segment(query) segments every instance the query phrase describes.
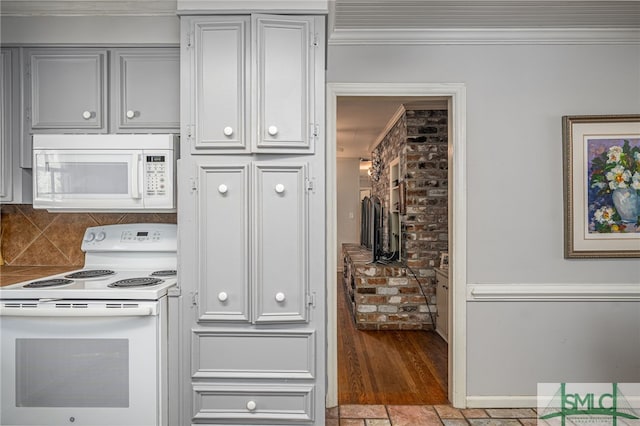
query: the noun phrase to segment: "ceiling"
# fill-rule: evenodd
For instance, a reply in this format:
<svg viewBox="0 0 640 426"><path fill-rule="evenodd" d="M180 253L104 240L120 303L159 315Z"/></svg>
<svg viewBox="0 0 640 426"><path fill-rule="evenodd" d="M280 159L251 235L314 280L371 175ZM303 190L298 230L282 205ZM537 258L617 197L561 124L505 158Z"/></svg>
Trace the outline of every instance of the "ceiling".
<svg viewBox="0 0 640 426"><path fill-rule="evenodd" d="M446 98L425 97L368 96L338 96L337 101L336 133L337 157L370 158L372 150L386 131L392 120L401 107L427 109L447 109L447 102Z"/></svg>

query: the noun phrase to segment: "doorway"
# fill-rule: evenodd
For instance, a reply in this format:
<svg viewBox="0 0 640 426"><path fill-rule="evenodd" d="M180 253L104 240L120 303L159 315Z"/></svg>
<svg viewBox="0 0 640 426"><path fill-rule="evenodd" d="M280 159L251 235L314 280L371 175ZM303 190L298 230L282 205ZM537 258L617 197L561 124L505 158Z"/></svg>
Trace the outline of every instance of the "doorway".
<svg viewBox="0 0 640 426"><path fill-rule="evenodd" d="M449 211L450 271L449 283L451 287L450 302L451 321L449 334L448 365L448 398L455 407L465 406L466 383L465 378L464 327L466 313L464 286L457 283L466 283L465 257L466 247L465 231L466 221L465 213L466 195L464 145L464 133L465 87L459 84L328 84L327 111L327 218L327 268L327 372L328 376L327 399L327 407L336 406L338 401L337 336L337 310L340 285L336 274L338 253L336 231L336 135L337 101L338 96L375 96L438 97L448 99L449 121Z"/></svg>

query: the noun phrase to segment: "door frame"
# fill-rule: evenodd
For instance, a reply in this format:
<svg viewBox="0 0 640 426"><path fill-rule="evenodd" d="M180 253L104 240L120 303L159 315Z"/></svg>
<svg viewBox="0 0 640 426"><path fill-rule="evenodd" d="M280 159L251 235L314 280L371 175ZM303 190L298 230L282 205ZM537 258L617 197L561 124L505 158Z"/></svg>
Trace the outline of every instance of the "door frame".
<svg viewBox="0 0 640 426"><path fill-rule="evenodd" d="M466 408L466 273L467 196L466 171L466 85L458 83L328 83L326 101L327 108L326 159L326 209L327 221L326 248L327 283L326 294L326 316L327 384L326 407L338 406L337 333L337 244L336 179L336 129L338 96L430 96L448 98L449 122L448 154L449 172L448 198L450 263L449 270L449 310L448 397L453 406L459 408Z"/></svg>

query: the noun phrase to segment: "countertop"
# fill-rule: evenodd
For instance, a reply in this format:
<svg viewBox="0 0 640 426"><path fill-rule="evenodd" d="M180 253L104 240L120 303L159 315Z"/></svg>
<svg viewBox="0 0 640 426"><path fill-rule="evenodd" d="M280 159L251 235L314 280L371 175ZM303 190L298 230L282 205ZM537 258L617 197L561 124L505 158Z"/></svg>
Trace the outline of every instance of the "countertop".
<svg viewBox="0 0 640 426"><path fill-rule="evenodd" d="M83 266L16 266L4 265L0 267L0 287L20 282L27 281L74 270L81 268Z"/></svg>

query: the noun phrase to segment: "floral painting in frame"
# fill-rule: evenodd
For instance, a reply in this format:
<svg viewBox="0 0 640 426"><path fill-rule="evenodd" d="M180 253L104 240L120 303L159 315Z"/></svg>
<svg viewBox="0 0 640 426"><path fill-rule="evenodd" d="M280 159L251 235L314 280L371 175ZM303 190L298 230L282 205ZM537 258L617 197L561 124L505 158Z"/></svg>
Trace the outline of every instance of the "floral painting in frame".
<svg viewBox="0 0 640 426"><path fill-rule="evenodd" d="M594 116L563 116L565 227L565 258L620 257L640 257L640 115Z"/></svg>

